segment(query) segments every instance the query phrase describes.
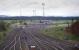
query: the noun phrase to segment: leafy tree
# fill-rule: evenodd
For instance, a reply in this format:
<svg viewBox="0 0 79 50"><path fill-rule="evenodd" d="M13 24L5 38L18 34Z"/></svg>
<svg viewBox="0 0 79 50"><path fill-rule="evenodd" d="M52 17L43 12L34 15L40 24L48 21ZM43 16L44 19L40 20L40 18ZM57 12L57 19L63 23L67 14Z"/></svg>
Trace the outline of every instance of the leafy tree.
<svg viewBox="0 0 79 50"><path fill-rule="evenodd" d="M79 21L77 21L73 23L70 27L70 33L74 34L75 35L79 35Z"/></svg>
<svg viewBox="0 0 79 50"><path fill-rule="evenodd" d="M75 21L77 22L72 23L70 26L66 27L66 32L69 33L69 39L74 40L79 40L79 21Z"/></svg>

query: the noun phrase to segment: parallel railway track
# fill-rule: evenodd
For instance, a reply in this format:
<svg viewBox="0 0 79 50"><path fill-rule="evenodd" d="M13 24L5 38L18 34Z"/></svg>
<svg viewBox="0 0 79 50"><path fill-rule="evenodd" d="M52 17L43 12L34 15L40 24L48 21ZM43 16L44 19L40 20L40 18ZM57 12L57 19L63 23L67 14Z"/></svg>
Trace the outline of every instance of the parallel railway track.
<svg viewBox="0 0 79 50"><path fill-rule="evenodd" d="M41 34L41 32L38 31L40 30L40 27L36 28L37 26L36 27L31 26L30 28L28 27L28 28L26 27L25 28L23 27L23 28L14 29L12 32L10 32L11 35L8 36L5 41L4 44L1 44L1 46L0 46L0 50L31 50L31 46L35 46L35 48L36 50L71 50L71 47L75 44L72 44L64 41L66 41L58 40L53 38L48 37L42 34ZM72 46L70 47L70 46ZM42 28L41 28L42 29ZM69 49L70 48L70 49Z"/></svg>

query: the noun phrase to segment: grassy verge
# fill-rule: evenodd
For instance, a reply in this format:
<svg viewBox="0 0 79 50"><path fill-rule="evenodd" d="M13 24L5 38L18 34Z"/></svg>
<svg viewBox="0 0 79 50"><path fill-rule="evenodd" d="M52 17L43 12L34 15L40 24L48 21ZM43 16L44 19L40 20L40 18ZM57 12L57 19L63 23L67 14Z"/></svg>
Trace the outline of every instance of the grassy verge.
<svg viewBox="0 0 79 50"><path fill-rule="evenodd" d="M65 29L65 26L54 26L56 27L52 27L47 29L42 30L42 32L46 35L56 38L63 40L75 41L79 41L79 36L66 33L64 29Z"/></svg>
<svg viewBox="0 0 79 50"><path fill-rule="evenodd" d="M5 31L0 32L0 45L2 43L8 34L6 33L8 32L12 29L7 28L7 30Z"/></svg>
<svg viewBox="0 0 79 50"><path fill-rule="evenodd" d="M4 32L0 32L0 44L3 42L6 36L6 33Z"/></svg>
<svg viewBox="0 0 79 50"><path fill-rule="evenodd" d="M9 23L5 21L0 21L0 44L3 42L6 37L7 33L5 33L9 31L9 29L10 23Z"/></svg>
<svg viewBox="0 0 79 50"><path fill-rule="evenodd" d="M54 37L60 39L64 39L64 28L62 27L54 27L50 28L43 30L43 33L49 36Z"/></svg>

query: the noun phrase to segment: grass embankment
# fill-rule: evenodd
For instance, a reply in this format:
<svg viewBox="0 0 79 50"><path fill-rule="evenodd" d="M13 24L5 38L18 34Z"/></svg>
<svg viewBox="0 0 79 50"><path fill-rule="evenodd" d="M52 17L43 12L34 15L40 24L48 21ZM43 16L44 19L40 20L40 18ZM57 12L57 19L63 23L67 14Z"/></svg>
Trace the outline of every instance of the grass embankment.
<svg viewBox="0 0 79 50"><path fill-rule="evenodd" d="M9 30L10 23L9 23L5 21L0 21L0 44L3 42L7 34L6 35L7 30L8 32Z"/></svg>
<svg viewBox="0 0 79 50"><path fill-rule="evenodd" d="M65 26L54 26L56 27L47 28L49 29L44 29L43 32L45 35L49 36L63 40L75 41L79 41L79 36L70 34L65 31Z"/></svg>
<svg viewBox="0 0 79 50"><path fill-rule="evenodd" d="M8 31L3 31L5 32L0 32L0 44L3 42L6 36L6 32Z"/></svg>
<svg viewBox="0 0 79 50"><path fill-rule="evenodd" d="M54 27L43 30L43 33L49 36L54 37L60 39L64 39L64 28L59 26L60 27Z"/></svg>

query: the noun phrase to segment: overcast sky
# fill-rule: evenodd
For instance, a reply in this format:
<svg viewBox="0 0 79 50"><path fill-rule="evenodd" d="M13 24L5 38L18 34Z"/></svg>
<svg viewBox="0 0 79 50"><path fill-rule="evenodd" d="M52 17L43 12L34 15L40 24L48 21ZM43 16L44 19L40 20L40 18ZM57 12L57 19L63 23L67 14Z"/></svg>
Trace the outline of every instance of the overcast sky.
<svg viewBox="0 0 79 50"><path fill-rule="evenodd" d="M20 15L28 16L37 15L39 16L40 14L42 16L43 15L42 11L43 13L42 4L44 1L45 5L45 16L79 16L79 0L0 0L0 15L9 15L13 16ZM34 12L33 14L33 9L34 10L37 10L35 11Z"/></svg>

